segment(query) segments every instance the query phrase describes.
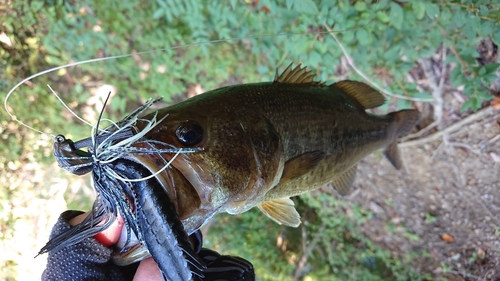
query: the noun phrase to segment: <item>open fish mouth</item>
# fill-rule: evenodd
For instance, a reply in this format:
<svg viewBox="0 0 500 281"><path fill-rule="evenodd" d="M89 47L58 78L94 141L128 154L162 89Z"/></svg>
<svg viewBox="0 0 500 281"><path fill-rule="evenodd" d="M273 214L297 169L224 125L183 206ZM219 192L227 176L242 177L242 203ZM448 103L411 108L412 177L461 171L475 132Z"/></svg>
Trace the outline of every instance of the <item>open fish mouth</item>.
<svg viewBox="0 0 500 281"><path fill-rule="evenodd" d="M161 155L159 154L135 155L130 158L131 161L138 163L148 170L150 175L155 175L156 179L170 199L174 207L179 218L183 223L188 235L197 230L206 219L207 213L210 207L205 204L208 200L204 195L209 194L208 187L211 179L206 179L208 175L201 175L196 171L198 167L192 167L188 154L175 155L170 153ZM167 162L169 163L167 168L163 169Z"/></svg>

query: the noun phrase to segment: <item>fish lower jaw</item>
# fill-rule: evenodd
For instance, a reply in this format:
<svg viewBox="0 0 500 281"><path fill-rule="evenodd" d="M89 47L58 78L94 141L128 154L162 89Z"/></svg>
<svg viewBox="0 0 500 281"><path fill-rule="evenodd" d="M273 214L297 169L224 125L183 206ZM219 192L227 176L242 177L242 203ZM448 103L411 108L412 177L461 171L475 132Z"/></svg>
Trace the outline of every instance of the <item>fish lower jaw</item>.
<svg viewBox="0 0 500 281"><path fill-rule="evenodd" d="M120 250L113 253L112 258L113 263L119 266L126 266L143 260L152 256L146 246L142 242L129 248Z"/></svg>

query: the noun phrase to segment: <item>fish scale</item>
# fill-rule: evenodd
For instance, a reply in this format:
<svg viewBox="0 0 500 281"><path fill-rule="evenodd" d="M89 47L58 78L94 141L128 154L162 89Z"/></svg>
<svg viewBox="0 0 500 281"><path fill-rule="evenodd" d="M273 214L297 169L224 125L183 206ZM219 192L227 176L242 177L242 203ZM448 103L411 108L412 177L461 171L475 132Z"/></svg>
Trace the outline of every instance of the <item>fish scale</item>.
<svg viewBox="0 0 500 281"><path fill-rule="evenodd" d="M190 147L201 148L199 152L187 155L181 155L172 162L172 168L177 170L185 177L180 186L190 186L199 194L200 204L184 223L187 233L195 231L217 213L225 211L232 214L242 213L256 206L272 219L282 224L296 226L300 223L300 218L289 198L313 190L330 183L342 194L347 194L355 176L357 162L377 149L386 148L385 154L397 169L402 164L397 150L397 138L412 129L420 116L417 110L404 110L383 115L367 114L366 109L377 107L383 104L385 100L381 94L364 83L345 80L328 86L320 82L313 81L314 76L304 68L290 66L272 82L235 85L212 90L185 101L159 110L153 114L159 118L167 117L158 126L145 135L145 139L153 139L179 147ZM185 124L195 124L204 134L196 144L184 145L176 136L176 130ZM149 163L148 156L137 156L139 162ZM147 164L153 172L159 169L153 165ZM175 183L165 189L177 190ZM158 177L168 177L168 173L160 173ZM172 156L163 154L166 159Z"/></svg>

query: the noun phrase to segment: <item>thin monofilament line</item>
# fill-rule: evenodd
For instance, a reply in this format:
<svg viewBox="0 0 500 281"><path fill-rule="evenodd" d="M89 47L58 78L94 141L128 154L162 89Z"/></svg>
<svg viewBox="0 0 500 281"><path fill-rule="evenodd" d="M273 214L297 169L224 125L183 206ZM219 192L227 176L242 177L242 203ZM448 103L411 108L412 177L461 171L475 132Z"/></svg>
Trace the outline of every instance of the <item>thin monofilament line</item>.
<svg viewBox="0 0 500 281"><path fill-rule="evenodd" d="M156 121L156 117L158 113L159 112L155 112L153 118L150 120L144 120L149 124L144 127L144 129L138 132L132 137L123 140L117 143L110 146L109 148L118 147L124 147L130 146L142 138L155 127L160 123L164 121L168 116L169 115L166 115L160 119L161 120ZM124 129L133 125L134 124L130 125L127 125L120 129L120 130L124 130ZM135 125L135 120L134 123Z"/></svg>
<svg viewBox="0 0 500 281"><path fill-rule="evenodd" d="M59 100L64 107L74 116L79 120L84 123L90 126L92 126L92 124L88 122L79 116L70 108L69 107L60 97L52 88L48 83L47 86L55 97Z"/></svg>
<svg viewBox="0 0 500 281"><path fill-rule="evenodd" d="M105 167L105 171L109 174L108 175L120 180L127 182L137 182L147 180L157 176L159 174L169 167L170 167L171 163L177 158L177 156L181 154L182 150L183 149L179 149L177 152L168 163L161 168L161 169L154 173L146 177L141 178L137 179L130 179L124 178L118 175L114 170L110 169L107 167Z"/></svg>
<svg viewBox="0 0 500 281"><path fill-rule="evenodd" d="M135 110L121 121L117 123L110 120L111 124L118 129L109 136L102 142L97 147L94 152L98 155L102 152L99 151L104 151L109 148L116 147L125 146L129 146L134 143L152 129L159 123L163 121L168 115L165 115L160 121L156 122L156 117L158 112L156 112L151 120L143 120L149 124L145 128L133 136L125 139L108 147L108 143L112 140L113 136L130 127L135 127L138 117L141 113L148 109L152 104L156 102L161 99L156 99L150 99L143 105ZM94 143L94 139L98 124L97 123L92 126L91 134L92 138L92 142ZM126 122L121 128L120 126L125 120ZM99 156L96 158L100 158Z"/></svg>
<svg viewBox="0 0 500 281"><path fill-rule="evenodd" d="M113 157L106 157L107 154L109 156L109 151L118 148L129 147L138 141L142 138L151 130L165 119L167 115L162 118L158 121L156 120L157 112L156 112L151 120L146 121L148 123L143 129L133 136L119 142L120 143L108 145L107 141L100 143L98 147L95 152L97 158L102 164L110 163L118 159L121 155L117 155ZM127 125L123 127L116 131L117 133L126 129L131 125ZM132 123L132 119L130 123ZM106 139L109 140L110 138Z"/></svg>
<svg viewBox="0 0 500 281"><path fill-rule="evenodd" d="M151 50L147 51L135 52L123 55L117 55L104 58L96 58L70 63L45 70L32 75L22 80L13 87L6 95L4 101L4 109L12 120L27 128L39 133L53 137L56 136L37 129L21 121L9 110L8 101L13 93L22 85L31 80L40 76L57 71L57 70L90 63L99 62L130 57L137 55L152 54L169 50L173 50L198 46L204 45L225 43L229 43L233 41L240 41L248 39L269 38L288 36L304 36L312 34L308 31L304 32L280 33L274 34L263 34L251 36L245 36L229 38L224 38L201 42L197 42L193 43ZM314 34L319 34L342 33L348 31L353 31L364 28L373 22L373 20L363 26L335 31L321 31L313 33ZM376 2L378 7L380 1ZM60 98L59 100L64 104L64 103ZM78 119L82 120L79 116Z"/></svg>

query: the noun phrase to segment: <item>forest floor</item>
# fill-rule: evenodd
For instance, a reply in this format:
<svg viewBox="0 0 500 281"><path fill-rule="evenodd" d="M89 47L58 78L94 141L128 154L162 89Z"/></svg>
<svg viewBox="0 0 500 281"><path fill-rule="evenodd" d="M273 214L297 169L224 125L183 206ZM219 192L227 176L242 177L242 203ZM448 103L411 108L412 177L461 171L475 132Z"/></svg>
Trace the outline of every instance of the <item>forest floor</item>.
<svg viewBox="0 0 500 281"><path fill-rule="evenodd" d="M360 163L355 191L347 199L372 211L380 221L372 220L363 226L363 232L378 244L398 254L407 253L417 250L427 250L431 256L418 258L414 263L418 271L455 280L500 280L500 179L500 112L488 107L468 117L472 121L442 135L436 141L429 136L420 139L416 142L402 143L401 154L405 163L405 170L397 171L379 153L368 157ZM389 233L385 227L389 224L406 227L403 230L416 235L417 239L407 239L398 232Z"/></svg>
<svg viewBox="0 0 500 281"><path fill-rule="evenodd" d="M347 199L372 211L382 223L371 221L364 226L364 233L383 247L400 254L423 250L430 256L417 258L414 265L420 272L432 274L436 279L461 280L500 280L500 184L500 95L499 78L489 88L494 97L491 103L483 104L483 108L476 112L461 112L461 107L465 99L460 89L455 89L449 84L446 73L451 68L442 63L444 50L440 48L432 58L418 63L410 73L417 85L433 94L435 101L429 104L414 104L422 113L417 132L403 138L399 145L406 169L397 172L380 154L373 154L362 161L359 166L356 190ZM478 50L482 57L477 60L487 61L498 56L497 48L491 41L485 40L479 45ZM387 231L387 224L396 225L395 234ZM416 236L407 240L408 235L400 235L405 231Z"/></svg>

